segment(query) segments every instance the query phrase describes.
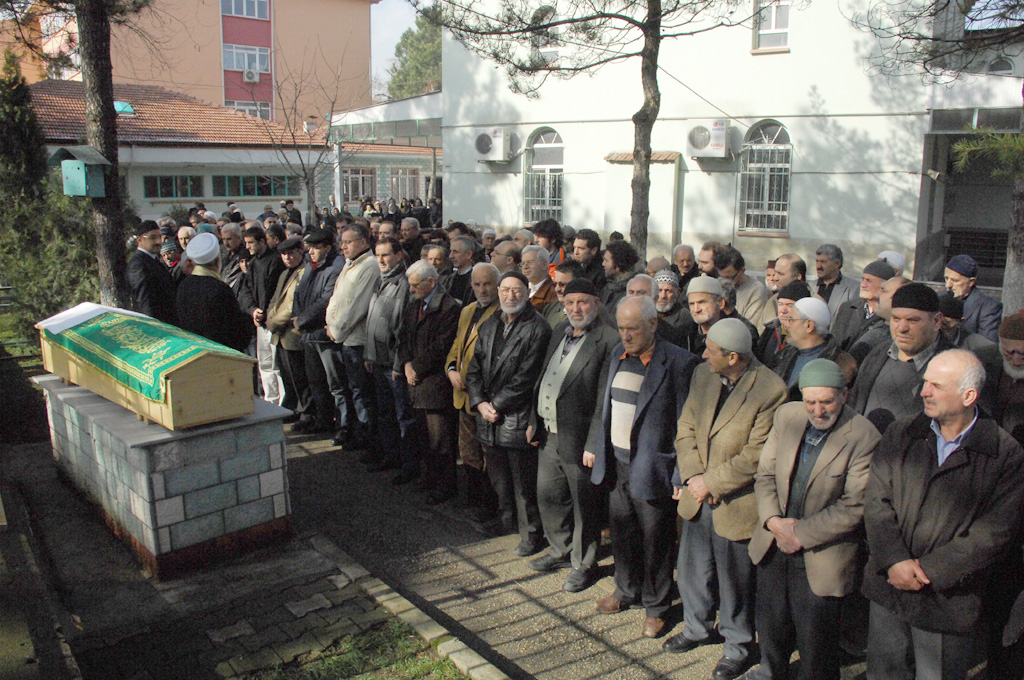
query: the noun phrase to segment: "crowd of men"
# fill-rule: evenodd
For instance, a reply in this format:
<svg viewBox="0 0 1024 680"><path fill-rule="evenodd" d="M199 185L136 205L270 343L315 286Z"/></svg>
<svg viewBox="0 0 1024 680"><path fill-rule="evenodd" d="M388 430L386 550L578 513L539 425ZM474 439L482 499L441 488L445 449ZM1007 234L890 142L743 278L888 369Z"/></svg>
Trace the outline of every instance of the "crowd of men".
<svg viewBox="0 0 1024 680"><path fill-rule="evenodd" d="M763 282L747 274L744 256L732 245L710 242L642 261L631 244L545 220L508 236L454 222L445 230L422 231L416 217L394 222L344 216L308 230L272 214L247 223L236 213L217 219L203 215L180 229L170 218L141 223L128 273L137 310L255 356L263 398L291 409L294 431L330 434L338 447L361 451L370 471L394 470L391 485L417 484L431 505L458 497L457 460L462 460L465 509L487 528L519 534L516 550L536 572L567 570L563 590L580 593L593 583L604 530L610 530L615 590L595 604L606 615L642 607L641 635L661 638L676 589L683 603L683 628L662 642L665 651L683 655L705 644L724 645L713 678L838 678L842 660L866 652L869 679L954 679L987 659L989 678L1021 677L1017 644L1024 614L1012 609L1024 571L1019 530L1024 498L1024 310L1004 316L1001 303L977 287L978 263L962 253L946 262L945 291L904 277L905 257L886 250L857 273L845 272L842 250L826 243L814 252L815 281L807 280L809 258L786 252L769 262Z"/></svg>

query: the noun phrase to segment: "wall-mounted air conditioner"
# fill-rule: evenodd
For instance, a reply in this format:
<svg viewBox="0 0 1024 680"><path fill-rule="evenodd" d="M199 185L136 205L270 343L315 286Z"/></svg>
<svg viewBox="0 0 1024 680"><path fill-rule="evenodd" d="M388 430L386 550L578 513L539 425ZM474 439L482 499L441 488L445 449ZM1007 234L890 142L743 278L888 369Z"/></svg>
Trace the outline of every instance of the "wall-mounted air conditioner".
<svg viewBox="0 0 1024 680"><path fill-rule="evenodd" d="M507 128L493 127L474 130L474 148L478 162L507 162L510 158L510 134Z"/></svg>
<svg viewBox="0 0 1024 680"><path fill-rule="evenodd" d="M729 144L729 133L730 121L726 119L714 119L716 120L696 121L691 124L686 138L687 156L701 158L725 158L730 155Z"/></svg>
<svg viewBox="0 0 1024 680"><path fill-rule="evenodd" d="M258 70L254 69L245 69L242 73L242 81L245 83L260 83L260 74Z"/></svg>

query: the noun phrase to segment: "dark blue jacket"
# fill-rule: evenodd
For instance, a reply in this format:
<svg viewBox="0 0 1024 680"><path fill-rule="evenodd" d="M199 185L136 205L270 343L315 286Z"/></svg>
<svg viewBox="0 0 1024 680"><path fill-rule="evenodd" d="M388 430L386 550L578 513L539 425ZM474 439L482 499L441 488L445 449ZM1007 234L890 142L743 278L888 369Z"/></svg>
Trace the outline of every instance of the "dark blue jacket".
<svg viewBox="0 0 1024 680"><path fill-rule="evenodd" d="M305 272L294 293L293 315L304 342L331 342L326 334L325 325L326 311L338 277L344 264L345 259L332 252L320 267L313 271L311 262L304 263Z"/></svg>

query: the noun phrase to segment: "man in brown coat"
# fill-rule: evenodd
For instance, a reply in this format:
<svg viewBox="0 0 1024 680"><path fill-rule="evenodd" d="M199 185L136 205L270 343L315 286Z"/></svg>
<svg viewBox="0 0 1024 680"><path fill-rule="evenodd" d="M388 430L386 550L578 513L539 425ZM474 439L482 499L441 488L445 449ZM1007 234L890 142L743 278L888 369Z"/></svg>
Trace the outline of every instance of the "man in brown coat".
<svg viewBox="0 0 1024 680"><path fill-rule="evenodd" d="M758 521L753 485L762 446L767 439L775 410L787 400L786 384L753 357L751 335L740 319L721 319L708 330L703 362L693 373L689 394L678 423L676 446L679 476L674 483L683 523L677 566L678 587L683 601L685 628L663 644L666 651L682 654L702 645L719 641L714 632L716 601L719 605L720 621L718 628L725 641L724 652L712 675L717 680L732 680L745 670L754 644L754 571L746 550ZM711 589L717 579L717 594Z"/></svg>
<svg viewBox="0 0 1024 680"><path fill-rule="evenodd" d="M858 584L863 539L863 499L872 454L880 436L872 424L846 405L846 376L837 363L821 357L806 364L798 379L803 401L784 404L775 412L772 430L762 451L754 485L759 519L749 546L749 556L757 568L756 620L762 661L760 670L748 676L785 680L790 677L790 657L795 648L799 650L801 667L799 678L833 680L839 677L840 606L843 598L853 592Z"/></svg>
<svg viewBox="0 0 1024 680"><path fill-rule="evenodd" d="M409 267L406 273L412 300L406 308L393 375L397 381L403 375L409 387L409 397L416 415L421 441L426 444L421 488L430 492L428 503L435 505L447 501L456 494L456 458L453 444L455 432L455 415L452 405L452 387L445 373L445 359L455 337L461 306L456 299L437 288L437 271L426 261L418 260Z"/></svg>

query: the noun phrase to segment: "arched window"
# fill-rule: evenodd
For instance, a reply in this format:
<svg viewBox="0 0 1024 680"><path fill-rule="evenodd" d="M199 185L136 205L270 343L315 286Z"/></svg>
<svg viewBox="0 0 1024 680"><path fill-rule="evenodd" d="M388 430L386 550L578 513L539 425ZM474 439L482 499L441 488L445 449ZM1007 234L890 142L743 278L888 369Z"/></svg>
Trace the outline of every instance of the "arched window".
<svg viewBox="0 0 1024 680"><path fill-rule="evenodd" d="M524 220L531 223L550 218L562 221L563 166L564 150L562 139L557 132L549 128L544 128L534 133L527 147L524 196L525 210Z"/></svg>
<svg viewBox="0 0 1024 680"><path fill-rule="evenodd" d="M788 226L793 149L788 132L780 123L773 121L761 121L749 130L741 152L740 201L740 216L739 229L744 232L763 233L784 233L788 231Z"/></svg>
<svg viewBox="0 0 1024 680"><path fill-rule="evenodd" d="M1004 57L998 57L989 64L987 71L991 73L1008 74L1012 75L1013 71L1013 63L1008 59Z"/></svg>
<svg viewBox="0 0 1024 680"><path fill-rule="evenodd" d="M558 59L558 30L554 27L542 27L546 24L550 24L555 19L556 13L555 8L550 5L543 5L535 11L531 17L531 25L541 27L533 30L530 35L531 57L532 61L539 66L552 66Z"/></svg>

